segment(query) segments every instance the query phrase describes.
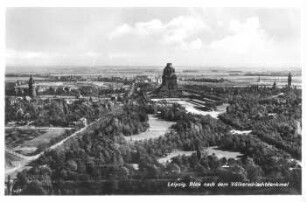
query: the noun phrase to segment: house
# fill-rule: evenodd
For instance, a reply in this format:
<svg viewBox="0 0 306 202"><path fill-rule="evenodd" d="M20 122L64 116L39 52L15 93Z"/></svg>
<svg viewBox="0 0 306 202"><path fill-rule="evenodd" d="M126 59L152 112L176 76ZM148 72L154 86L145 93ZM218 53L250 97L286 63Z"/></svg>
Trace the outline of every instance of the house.
<svg viewBox="0 0 306 202"><path fill-rule="evenodd" d="M84 117L83 117L77 121L73 122L73 125L81 127L83 127L87 126L87 119Z"/></svg>
<svg viewBox="0 0 306 202"><path fill-rule="evenodd" d="M33 99L29 96L25 96L24 99L25 100L28 102L29 102Z"/></svg>

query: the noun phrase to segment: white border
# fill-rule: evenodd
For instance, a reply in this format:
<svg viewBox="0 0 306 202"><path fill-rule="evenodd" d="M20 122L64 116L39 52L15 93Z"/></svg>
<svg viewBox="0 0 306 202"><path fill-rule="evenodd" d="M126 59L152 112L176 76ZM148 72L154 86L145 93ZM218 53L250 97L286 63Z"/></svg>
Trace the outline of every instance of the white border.
<svg viewBox="0 0 306 202"><path fill-rule="evenodd" d="M0 96L1 94L0 103L1 106L0 111L1 116L0 121L2 134L1 143L2 148L4 148L4 83L5 61L5 11L6 7L262 7L266 8L287 7L301 8L301 34L302 38L301 51L301 57L302 70L306 63L305 55L305 34L305 14L306 4L305 0L108 0L110 1L102 0L20 0L1 0L0 20L0 66L1 64L0 72L1 85ZM145 200L153 201L158 200L185 201L190 199L194 201L233 201L237 202L242 201L267 201L274 200L278 202L286 201L306 201L305 195L305 191L303 191L303 196L219 196L162 196L79 196L74 197L50 196L32 197L20 196L16 197L8 196L3 196L4 192L4 149L1 149L1 154L0 159L1 163L0 172L0 180L1 184L0 187L1 201L40 201L71 200L84 201L84 200L99 201L118 200L139 201L143 202ZM305 117L305 94L303 91L303 99L302 104L303 112L302 116ZM306 138L302 138L302 145L305 145ZM305 185L305 176L303 171L303 185ZM302 75L303 81L305 78L305 74L303 69ZM302 123L304 127L306 123L305 119L303 118ZM306 168L306 163L303 159L303 168ZM302 84L302 89L305 89L305 81ZM303 146L303 158L305 154L305 147ZM302 190L306 188L302 185ZM304 137L304 129L302 133Z"/></svg>
<svg viewBox="0 0 306 202"><path fill-rule="evenodd" d="M301 7L303 0L165 0L126 0L65 0L15 0L4 0L7 7L35 7L39 6L46 7L92 7L90 6L99 7Z"/></svg>

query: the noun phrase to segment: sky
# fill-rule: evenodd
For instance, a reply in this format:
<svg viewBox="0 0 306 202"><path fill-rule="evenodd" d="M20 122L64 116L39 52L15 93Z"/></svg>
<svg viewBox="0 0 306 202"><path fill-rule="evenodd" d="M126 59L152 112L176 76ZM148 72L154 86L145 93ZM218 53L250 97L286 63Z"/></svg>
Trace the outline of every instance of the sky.
<svg viewBox="0 0 306 202"><path fill-rule="evenodd" d="M6 62L7 66L76 65L96 66L100 65L141 66L160 66L170 62L177 66L234 66L253 67L261 66L274 68L300 66L301 55L300 50L301 39L300 32L300 11L295 8L189 8L182 7L164 8L150 7L146 8L37 8L6 8Z"/></svg>

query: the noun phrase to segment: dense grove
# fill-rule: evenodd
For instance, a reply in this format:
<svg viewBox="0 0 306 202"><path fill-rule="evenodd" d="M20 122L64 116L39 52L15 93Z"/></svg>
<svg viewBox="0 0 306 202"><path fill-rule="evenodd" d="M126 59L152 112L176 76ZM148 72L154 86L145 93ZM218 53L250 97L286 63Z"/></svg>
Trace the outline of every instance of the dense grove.
<svg viewBox="0 0 306 202"><path fill-rule="evenodd" d="M157 107L150 105L146 107L134 106L125 106L122 113L113 114L98 121L82 134L66 143L62 149L47 152L40 158L32 164L33 168L18 174L15 189L21 188L21 194L166 194L188 194L192 193L221 194L260 194L301 193L301 170L295 161L291 161L291 157L300 157L300 147L294 150L295 146L300 145L300 135L296 133L297 126L293 126L300 117L300 94L296 91L284 92L285 99L289 101L275 105L262 103L269 103L273 96L281 93L261 89L256 97L251 89L242 89L238 96L235 90L224 93L230 104L226 113L218 119L214 119L209 116L204 116L189 114L179 105ZM170 182L187 182L194 181L203 182L212 181L229 182L233 181L250 182L289 182L290 186L286 189L259 189L253 190L225 189L221 190L207 189L195 189L191 191L184 189L169 189L166 184ZM148 126L148 120L147 113L158 113L159 118L176 122L171 131L159 138L135 142L126 141L124 137L145 131ZM224 158L220 159L215 155L208 155L205 151L205 147L216 146L222 149L241 152L242 156L238 160ZM196 151L192 156L176 156L172 161L162 165L156 160L175 150ZM254 131L249 135L234 135L229 132L232 128L250 129ZM276 117L268 115L270 113L278 113ZM285 109L290 105L293 109Z"/></svg>
<svg viewBox="0 0 306 202"><path fill-rule="evenodd" d="M6 123L13 121L23 121L32 122L32 125L39 126L60 126L65 127L70 126L74 124L80 119L84 117L90 122L96 119L103 114L109 111L112 107L110 103L98 102L80 101L76 101L69 104L62 99L54 100L33 100L29 101L25 100L17 100L15 103L11 104L7 98L6 102L5 113L5 119Z"/></svg>
<svg viewBox="0 0 306 202"><path fill-rule="evenodd" d="M294 157L301 160L301 135L299 131L301 120L301 90L275 89L276 90L265 89L244 89L239 92L239 96L230 96L229 101L230 105L227 109L227 113L223 114L219 117L222 121L239 129L249 129L253 131L252 133L263 141L289 153Z"/></svg>
<svg viewBox="0 0 306 202"><path fill-rule="evenodd" d="M70 89L69 87L58 88L50 87L46 89L43 90L45 91L38 91L38 89L36 89L37 95L41 96L45 95L64 96L73 96L77 97L81 95L84 96L96 96L94 97L100 96L104 96L109 97L113 94L125 93L126 89L122 88L118 88L114 89L110 88L99 88L92 86L79 86L77 89L75 88ZM26 96L30 93L28 93L28 89L23 89L22 92L18 91L15 91L14 86L15 88L15 82L6 82L5 87L5 94L9 96ZM60 81L70 81L70 79L65 79L63 78L59 80L44 80L44 82L51 82L49 83ZM71 81L76 82L77 80L79 81L81 80L76 78L71 80ZM129 82L124 82L126 83L121 83L121 85L125 85L131 83ZM111 81L110 85L114 84L115 81Z"/></svg>
<svg viewBox="0 0 306 202"><path fill-rule="evenodd" d="M300 90L286 92L286 93L276 92L272 94L272 91L263 91L258 90L256 94L249 90L246 89L239 91L239 96L229 96L229 101L230 105L227 110L227 113L220 116L223 121L236 127L242 129L250 129L253 125L259 121L270 120L274 116L271 114L276 114L279 116L285 116L292 119L301 119L301 97Z"/></svg>

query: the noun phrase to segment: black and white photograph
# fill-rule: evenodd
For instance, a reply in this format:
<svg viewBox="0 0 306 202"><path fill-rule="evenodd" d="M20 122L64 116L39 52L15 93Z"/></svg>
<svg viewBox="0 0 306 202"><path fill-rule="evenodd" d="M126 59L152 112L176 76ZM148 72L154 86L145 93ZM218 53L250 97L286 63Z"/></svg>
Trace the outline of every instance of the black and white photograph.
<svg viewBox="0 0 306 202"><path fill-rule="evenodd" d="M44 195L86 196L125 195L224 195L302 195L302 161L302 97L303 39L303 8L293 7L251 7L191 6L184 7L169 6L165 7L138 6L104 7L37 7L33 6L19 7L5 7L5 60L3 74L3 111L4 171L3 192L5 196Z"/></svg>

